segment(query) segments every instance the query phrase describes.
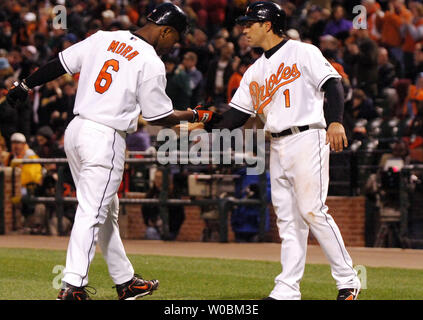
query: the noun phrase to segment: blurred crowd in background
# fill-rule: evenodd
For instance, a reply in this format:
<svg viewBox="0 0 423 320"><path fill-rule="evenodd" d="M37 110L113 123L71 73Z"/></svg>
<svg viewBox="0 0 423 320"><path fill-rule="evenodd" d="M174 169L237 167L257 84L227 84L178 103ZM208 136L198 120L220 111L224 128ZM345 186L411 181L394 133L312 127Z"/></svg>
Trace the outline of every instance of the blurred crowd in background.
<svg viewBox="0 0 423 320"><path fill-rule="evenodd" d="M351 1L315 0L308 1L298 0L288 1L274 0L287 12L286 36L293 40L311 43L317 46L341 75L345 93L344 123L352 151L363 150L370 151L381 149L401 158L407 163L423 163L423 5L421 1L390 0L380 1L371 0ZM33 90L29 100L16 108L9 106L5 100L7 90L15 80L22 79L65 49L99 30L134 30L146 23L146 17L161 0L30 0L26 1L4 0L0 9L0 131L1 165L8 166L13 158L37 157L44 158L64 157L63 144L64 130L73 116L72 110L78 83L78 75L65 75ZM236 90L245 71L262 53L262 49L250 47L241 27L235 24L235 19L244 13L248 4L255 1L239 0L177 0L172 2L184 9L190 19L190 31L168 56L163 57L167 75L167 92L176 109L185 109L201 103L215 107L220 113L228 108L228 103ZM154 130L150 130L148 124L140 119L139 131L128 138L128 150L142 151L154 144ZM66 19L58 22L63 28L54 28L54 19L62 8L66 9ZM36 173L29 173L29 180L42 185L42 177ZM44 176L50 168L40 166Z"/></svg>

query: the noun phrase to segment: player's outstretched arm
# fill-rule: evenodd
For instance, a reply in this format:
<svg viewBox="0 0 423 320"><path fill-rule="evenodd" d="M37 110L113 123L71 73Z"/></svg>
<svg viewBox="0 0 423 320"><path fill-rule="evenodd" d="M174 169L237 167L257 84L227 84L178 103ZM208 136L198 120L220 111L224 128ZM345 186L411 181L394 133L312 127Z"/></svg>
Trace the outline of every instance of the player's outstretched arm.
<svg viewBox="0 0 423 320"><path fill-rule="evenodd" d="M205 107L200 105L193 109L189 109L186 111L182 111L176 110L168 116L154 121L151 121L150 124L170 127L172 126L179 125L181 121L187 121L193 123L201 123L203 124L208 123L212 124L216 122L220 121L221 116L213 111L209 110Z"/></svg>
<svg viewBox="0 0 423 320"><path fill-rule="evenodd" d="M22 102L26 100L30 89L31 89L37 86L53 80L62 75L66 73L66 71L63 67L59 59L57 58L50 61L30 75L25 79L19 82L15 82L13 86L10 89L6 97L8 102L11 106L15 106L17 103Z"/></svg>
<svg viewBox="0 0 423 320"><path fill-rule="evenodd" d="M234 108L232 108L220 115L215 113L213 121L189 123L187 127L187 131L190 132L197 129L203 129L210 133L214 129L227 129L232 130L239 127L243 126L247 122L250 117L250 115L246 113L240 111ZM177 125L175 129L181 129Z"/></svg>

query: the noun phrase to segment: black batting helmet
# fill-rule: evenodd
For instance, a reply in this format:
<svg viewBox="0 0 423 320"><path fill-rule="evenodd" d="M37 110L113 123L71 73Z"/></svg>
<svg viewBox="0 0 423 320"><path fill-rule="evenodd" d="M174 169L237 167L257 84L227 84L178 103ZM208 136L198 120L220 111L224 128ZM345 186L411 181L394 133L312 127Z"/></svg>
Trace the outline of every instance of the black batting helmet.
<svg viewBox="0 0 423 320"><path fill-rule="evenodd" d="M147 20L159 25L171 26L177 30L181 39L186 32L188 27L188 20L187 16L184 11L177 6L171 3L163 3L158 6L147 16Z"/></svg>
<svg viewBox="0 0 423 320"><path fill-rule="evenodd" d="M250 21L259 22L269 21L272 23L273 29L276 33L283 33L285 29L286 15L285 11L277 4L272 2L263 2L259 1L261 2L256 2L249 5L246 10L245 15L237 18L236 21L239 24L243 24Z"/></svg>

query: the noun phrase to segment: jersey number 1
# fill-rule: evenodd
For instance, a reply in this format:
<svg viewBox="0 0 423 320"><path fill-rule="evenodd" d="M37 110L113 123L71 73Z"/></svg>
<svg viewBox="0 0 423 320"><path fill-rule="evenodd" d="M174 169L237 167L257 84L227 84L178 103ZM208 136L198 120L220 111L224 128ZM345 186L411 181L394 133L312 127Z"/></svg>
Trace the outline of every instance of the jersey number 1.
<svg viewBox="0 0 423 320"><path fill-rule="evenodd" d="M102 94L106 91L107 91L110 86L112 82L112 76L108 71L109 67L112 67L112 70L116 72L119 70L119 61L118 61L114 59L110 59L105 62L95 82L95 88L96 92Z"/></svg>
<svg viewBox="0 0 423 320"><path fill-rule="evenodd" d="M285 99L285 106L286 108L290 108L290 93L289 89L287 89L283 92Z"/></svg>

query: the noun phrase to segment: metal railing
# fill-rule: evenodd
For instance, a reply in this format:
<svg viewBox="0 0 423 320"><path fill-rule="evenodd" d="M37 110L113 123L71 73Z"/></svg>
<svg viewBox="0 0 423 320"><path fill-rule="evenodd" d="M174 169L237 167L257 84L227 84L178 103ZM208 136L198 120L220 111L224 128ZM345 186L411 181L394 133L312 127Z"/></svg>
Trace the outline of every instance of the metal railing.
<svg viewBox="0 0 423 320"><path fill-rule="evenodd" d="M159 213L163 222L163 233L166 238L169 233L169 213L168 206L198 206L213 205L217 207L219 215L219 224L220 228L219 232L220 242L228 242L228 211L230 207L234 205L253 206L258 206L260 211L259 236L260 241L265 241L265 227L267 202L266 197L267 180L266 171L261 175L259 186L261 199L238 199L233 197L223 198L199 199L168 199L168 187L169 183L168 179L170 170L169 166L158 166L164 171L163 178L162 187L160 191L159 198L140 198L136 199L123 197L119 198L119 204L123 206L136 204L141 205L146 204L159 206ZM18 166L25 164L58 164L57 172L58 176L54 197L40 196L34 196L30 195L23 200L32 203L55 204L58 223L58 234L63 236L62 221L64 214L64 204L78 204L77 197L63 197L63 187L64 165L68 164L66 158L40 158L36 159L13 159L11 165L13 170ZM131 152L130 155L135 155L150 156L145 158L126 158L125 163L132 165L136 165L157 164L157 154L148 152ZM221 179L228 176L224 174L211 174L210 179ZM14 227L16 230L16 214L14 210ZM15 196L13 187L12 196ZM231 159L235 159L234 154ZM13 172L12 177L16 176Z"/></svg>

